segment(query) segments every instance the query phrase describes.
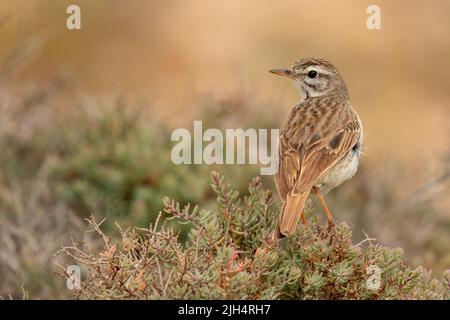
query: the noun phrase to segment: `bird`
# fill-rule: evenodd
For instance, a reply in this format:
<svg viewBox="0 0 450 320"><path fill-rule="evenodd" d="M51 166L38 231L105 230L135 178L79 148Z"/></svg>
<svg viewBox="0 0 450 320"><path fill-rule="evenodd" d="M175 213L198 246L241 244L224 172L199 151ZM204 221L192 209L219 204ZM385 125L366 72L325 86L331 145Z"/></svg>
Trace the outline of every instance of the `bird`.
<svg viewBox="0 0 450 320"><path fill-rule="evenodd" d="M357 170L363 142L363 131L361 119L351 105L347 87L343 77L332 63L324 59L318 58L304 58L295 62L291 67L284 69L271 69L271 73L287 77L294 81L300 92L300 100L291 111L286 124L280 131L278 152L279 156L278 170L275 176L275 184L282 203L276 227L271 237L276 241L294 234L300 219L304 225L308 223L304 215L304 209L306 201L311 193L316 194L327 217L329 227L335 226L335 220L329 209L323 195L353 177Z"/></svg>

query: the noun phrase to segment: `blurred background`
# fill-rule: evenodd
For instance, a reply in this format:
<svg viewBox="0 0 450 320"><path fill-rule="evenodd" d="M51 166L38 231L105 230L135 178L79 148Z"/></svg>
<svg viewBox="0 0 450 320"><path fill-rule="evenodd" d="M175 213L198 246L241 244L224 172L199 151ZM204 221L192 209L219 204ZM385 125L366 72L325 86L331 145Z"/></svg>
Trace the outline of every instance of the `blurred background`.
<svg viewBox="0 0 450 320"><path fill-rule="evenodd" d="M450 183L450 18L450 1L434 0L425 2L395 1L315 1L285 0L281 1L251 0L205 1L33 0L1 0L0 12L0 296L21 297L24 290L33 298L63 298L69 295L63 280L54 275L55 263L66 263L52 257L59 247L71 241L93 241L84 231L86 225L83 219L91 214L108 219L105 226L113 237L118 236L114 221L123 226L145 226L156 218L164 196L211 207L214 201L209 185L209 172L214 169L224 173L235 188L244 192L251 177L259 173L259 166L175 166L170 162L171 130L180 127L192 128L193 120L203 120L203 128L280 128L285 122L290 110L298 100L298 94L290 82L268 73L268 69L286 67L302 57L321 57L332 61L342 73L349 89L352 104L361 116L365 131L364 155L357 176L328 196L335 217L353 226L355 244L368 235L384 245L403 247L407 262L440 272L450 267L450 202L448 198ZM72 3L81 7L81 30L68 30L66 9ZM366 9L372 3L381 7L381 30L368 30ZM266 188L275 189L272 177L263 177ZM309 218L321 216L313 208Z"/></svg>

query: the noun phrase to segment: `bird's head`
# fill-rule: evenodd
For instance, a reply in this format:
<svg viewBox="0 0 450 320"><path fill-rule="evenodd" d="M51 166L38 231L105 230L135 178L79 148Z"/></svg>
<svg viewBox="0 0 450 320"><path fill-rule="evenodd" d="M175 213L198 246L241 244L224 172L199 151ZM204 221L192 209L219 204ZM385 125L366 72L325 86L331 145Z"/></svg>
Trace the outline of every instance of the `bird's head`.
<svg viewBox="0 0 450 320"><path fill-rule="evenodd" d="M332 94L337 95L345 99L348 99L348 92L344 81L338 70L329 62L325 60L316 58L306 58L295 62L290 68L284 69L274 69L270 70L271 73L288 77L294 80L300 91L303 100L313 97L319 97Z"/></svg>

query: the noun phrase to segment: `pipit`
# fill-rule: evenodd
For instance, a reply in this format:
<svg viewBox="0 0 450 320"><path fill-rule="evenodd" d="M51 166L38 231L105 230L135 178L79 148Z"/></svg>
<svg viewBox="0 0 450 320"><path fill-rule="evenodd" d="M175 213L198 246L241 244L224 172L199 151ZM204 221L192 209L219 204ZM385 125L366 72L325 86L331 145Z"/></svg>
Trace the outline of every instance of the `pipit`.
<svg viewBox="0 0 450 320"><path fill-rule="evenodd" d="M312 190L318 197L327 216L329 225L334 225L335 221L323 197L329 191L354 176L357 170L362 144L363 134L361 120L349 102L348 91L343 78L338 71L330 62L315 58L307 58L295 62L289 69L275 69L270 72L291 78L300 90L301 100L292 110L285 126L281 131L279 141L279 169L275 177L276 186L283 203L276 228L273 234L273 239L277 240L290 235L294 232L300 219L307 224L303 211L307 199Z"/></svg>

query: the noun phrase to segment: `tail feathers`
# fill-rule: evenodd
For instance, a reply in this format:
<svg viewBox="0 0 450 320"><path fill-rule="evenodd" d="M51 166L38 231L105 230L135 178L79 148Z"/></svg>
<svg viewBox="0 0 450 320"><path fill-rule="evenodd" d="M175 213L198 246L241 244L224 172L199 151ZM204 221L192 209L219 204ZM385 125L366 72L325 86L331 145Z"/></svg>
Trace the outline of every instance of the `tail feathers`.
<svg viewBox="0 0 450 320"><path fill-rule="evenodd" d="M310 192L310 188L298 195L294 196L288 195L281 209L278 222L275 230L273 234L273 239L277 240L290 235L294 232L296 228L302 212L305 206L306 201Z"/></svg>

